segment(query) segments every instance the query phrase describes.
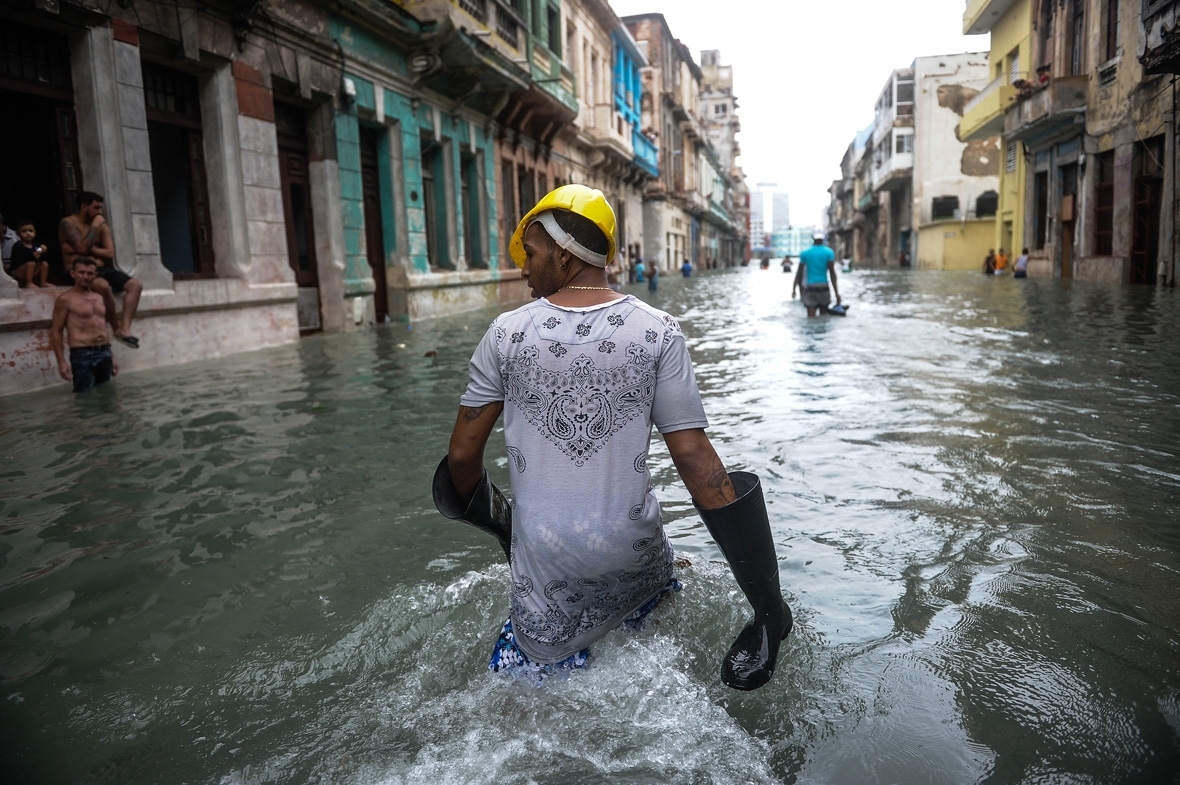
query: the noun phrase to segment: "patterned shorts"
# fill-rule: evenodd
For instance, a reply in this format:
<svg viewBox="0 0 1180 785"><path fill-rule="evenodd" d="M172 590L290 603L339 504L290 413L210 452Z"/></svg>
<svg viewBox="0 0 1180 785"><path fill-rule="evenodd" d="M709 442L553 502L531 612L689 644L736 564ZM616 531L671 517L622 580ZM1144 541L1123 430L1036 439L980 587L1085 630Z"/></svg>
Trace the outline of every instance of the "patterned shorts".
<svg viewBox="0 0 1180 785"><path fill-rule="evenodd" d="M510 618L502 626L489 663L489 670L496 672L507 671L540 686L546 677L559 672L583 668L589 660L590 650L586 648L558 662L552 663L538 663L533 661L517 645ZM669 593L680 591L683 587L676 577L672 577L655 597L624 619L623 623L632 630L641 629L647 617Z"/></svg>

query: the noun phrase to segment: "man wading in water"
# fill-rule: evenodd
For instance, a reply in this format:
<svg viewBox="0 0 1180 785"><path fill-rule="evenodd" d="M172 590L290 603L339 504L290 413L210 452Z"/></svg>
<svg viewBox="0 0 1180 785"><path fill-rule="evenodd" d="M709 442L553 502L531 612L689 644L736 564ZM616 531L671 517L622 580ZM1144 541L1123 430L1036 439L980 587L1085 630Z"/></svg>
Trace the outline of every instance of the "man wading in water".
<svg viewBox="0 0 1180 785"><path fill-rule="evenodd" d="M755 614L724 659L721 679L732 688L750 690L764 685L774 672L779 645L792 628L791 611L781 596L777 560L759 479L748 472L727 472L704 431L707 422L682 332L674 317L609 288L605 266L615 253L615 215L601 192L579 185L565 185L549 193L522 219L511 240L510 252L537 301L497 317L477 347L446 456L438 466L433 482L434 502L444 516L466 522L497 536L512 572L511 611L493 651L490 667L540 678L557 670L583 666L590 645L624 622L635 626L669 593L680 589L646 462L652 425L663 435L672 458L709 531L727 559ZM487 441L502 412L514 503L512 508L487 476L482 460Z"/></svg>
<svg viewBox="0 0 1180 785"><path fill-rule="evenodd" d="M70 273L74 281L73 287L60 295L55 301L49 338L59 367L59 373L64 380L73 382L75 392L84 392L94 386L106 383L119 371L112 354L108 332L104 297L92 288L96 275L95 261L87 257L79 256L73 259ZM63 330L69 347L69 361L64 357Z"/></svg>

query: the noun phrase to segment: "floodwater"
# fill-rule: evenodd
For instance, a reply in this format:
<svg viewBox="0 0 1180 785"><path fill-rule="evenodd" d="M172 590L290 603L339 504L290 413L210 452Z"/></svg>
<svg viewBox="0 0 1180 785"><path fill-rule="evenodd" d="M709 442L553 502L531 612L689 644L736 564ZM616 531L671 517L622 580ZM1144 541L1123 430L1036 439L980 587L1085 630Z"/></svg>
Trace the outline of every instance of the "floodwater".
<svg viewBox="0 0 1180 785"><path fill-rule="evenodd" d="M0 723L4 781L15 783L360 783L1163 783L1180 781L1180 302L1173 291L911 271L858 271L840 278L850 315L809 321L789 295L791 275L753 268L662 279L659 293L634 292L679 315L688 336L716 445L728 465L763 477L786 594L798 619L771 684L751 694L727 690L718 680L720 660L748 609L689 502L658 436L650 459L671 542L693 565L679 572L686 587L639 632L616 632L593 648L592 667L538 688L487 672L487 657L508 608L508 573L492 538L434 512L428 484L448 439L470 354L493 311L358 334L314 337L289 347L119 377L110 387L76 398L64 388L0 399ZM506 486L502 457L490 470Z"/></svg>

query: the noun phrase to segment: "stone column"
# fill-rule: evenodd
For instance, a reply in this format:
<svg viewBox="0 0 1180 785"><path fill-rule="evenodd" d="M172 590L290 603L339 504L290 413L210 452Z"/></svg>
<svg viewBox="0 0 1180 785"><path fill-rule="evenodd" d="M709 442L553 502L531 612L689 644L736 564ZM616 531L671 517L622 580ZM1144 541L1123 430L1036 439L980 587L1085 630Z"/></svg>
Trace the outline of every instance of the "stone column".
<svg viewBox="0 0 1180 785"><path fill-rule="evenodd" d="M262 73L244 62L235 60L230 67L236 99L237 113L235 120L238 149L236 155L240 164L246 244L234 251L237 255L248 254L248 262L237 265L253 284L285 283L294 281L294 274L290 267L282 195L273 99ZM226 188L232 187L232 178L226 181ZM232 163L234 157L231 153L227 163Z"/></svg>
<svg viewBox="0 0 1180 785"><path fill-rule="evenodd" d="M152 180L150 153L136 28L128 22L112 20L112 28L94 27L88 29L72 52L71 63L74 77L80 153L85 188L104 195L106 215L111 225L118 267L141 280L146 289L168 290L172 289L172 275L161 262Z"/></svg>
<svg viewBox="0 0 1180 785"><path fill-rule="evenodd" d="M322 328L326 332L335 332L347 329L352 325L351 315L345 313L345 282L344 278L346 250L343 207L339 167L336 155L336 135L332 129L342 119L330 102L326 102L314 109L309 117L309 139L311 150L309 161L310 195L313 215Z"/></svg>
<svg viewBox="0 0 1180 785"><path fill-rule="evenodd" d="M235 84L231 64L225 64L202 82L201 93L204 149L211 221L214 228L212 241L217 275L222 278L247 278L251 267L250 246L247 224L246 189L243 175L242 142L239 130ZM282 214L281 195L276 187L264 194L253 193L254 200L266 202L254 208L254 215Z"/></svg>
<svg viewBox="0 0 1180 785"><path fill-rule="evenodd" d="M446 196L445 203L439 206L445 211L446 247L455 271L462 271L467 269L463 248L460 244L460 237L458 229L458 217L462 208L461 189L457 173L459 169L459 151L452 138L439 138L439 143L442 150L441 157L443 164L443 192Z"/></svg>

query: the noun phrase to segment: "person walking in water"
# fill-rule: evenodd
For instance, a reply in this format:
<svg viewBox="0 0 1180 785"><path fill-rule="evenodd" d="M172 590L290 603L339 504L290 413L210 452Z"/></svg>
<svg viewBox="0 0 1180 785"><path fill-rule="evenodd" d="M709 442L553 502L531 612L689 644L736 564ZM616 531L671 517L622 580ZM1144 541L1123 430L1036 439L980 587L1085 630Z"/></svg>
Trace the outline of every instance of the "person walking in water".
<svg viewBox="0 0 1180 785"><path fill-rule="evenodd" d="M1026 278L1029 259L1029 248L1023 248L1021 255L1015 260L1013 278Z"/></svg>
<svg viewBox="0 0 1180 785"><path fill-rule="evenodd" d="M510 252L536 301L495 318L475 350L447 452L432 480L435 505L445 517L469 523L495 536L509 561L512 583L511 608L494 647L488 668L540 680L554 671L584 666L592 645L621 624L637 625L669 594L680 589L648 466L651 428L659 430L705 524L755 612L725 657L720 676L729 687L748 691L764 685L774 673L780 644L792 628L791 611L781 594L777 558L759 478L748 472L728 472L705 432L707 421L682 331L675 318L633 297L610 290L604 268L615 252L616 215L601 192L581 185L564 185L546 195L522 219L510 240ZM514 504L510 505L487 476L483 451L501 414Z"/></svg>
<svg viewBox="0 0 1180 785"><path fill-rule="evenodd" d="M62 379L72 382L76 393L84 392L95 386L108 382L119 371L111 350L107 323L105 298L92 287L97 276L95 261L87 257L79 256L74 258L70 270L74 283L72 288L63 293L55 300L49 337L49 341L56 358ZM67 363L63 343L69 346L69 358Z"/></svg>
<svg viewBox="0 0 1180 785"><path fill-rule="evenodd" d="M831 248L825 245L825 235L821 232L816 232L813 236L813 246L800 253L798 269L792 288L792 300L796 297L797 290L802 286L802 301L810 319L819 313L828 314L832 291L834 290L838 306L842 301L838 290L837 277L834 263L835 255ZM828 284L829 277L831 282L831 290Z"/></svg>

